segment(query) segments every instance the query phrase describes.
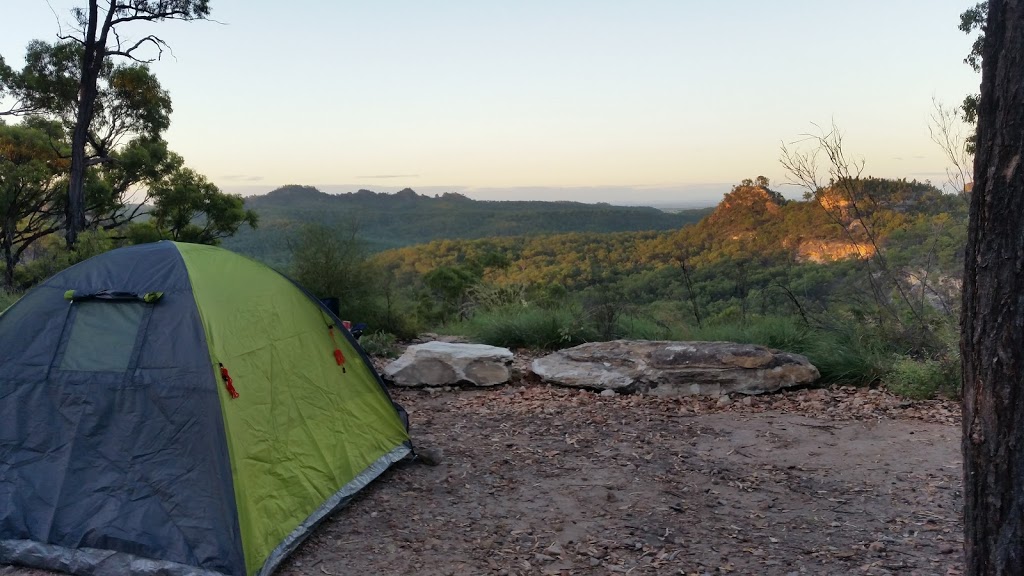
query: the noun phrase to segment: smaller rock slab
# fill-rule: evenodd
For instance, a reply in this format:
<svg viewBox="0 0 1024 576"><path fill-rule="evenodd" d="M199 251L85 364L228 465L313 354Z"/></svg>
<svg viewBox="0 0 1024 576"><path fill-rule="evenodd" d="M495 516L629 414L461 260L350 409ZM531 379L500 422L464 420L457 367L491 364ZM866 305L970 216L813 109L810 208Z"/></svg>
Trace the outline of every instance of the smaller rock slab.
<svg viewBox="0 0 1024 576"><path fill-rule="evenodd" d="M454 343L434 341L410 346L402 356L385 367L383 377L394 385L408 387L425 387L468 385L486 387L508 383L511 378L511 365L514 355L509 349L479 344Z"/></svg>

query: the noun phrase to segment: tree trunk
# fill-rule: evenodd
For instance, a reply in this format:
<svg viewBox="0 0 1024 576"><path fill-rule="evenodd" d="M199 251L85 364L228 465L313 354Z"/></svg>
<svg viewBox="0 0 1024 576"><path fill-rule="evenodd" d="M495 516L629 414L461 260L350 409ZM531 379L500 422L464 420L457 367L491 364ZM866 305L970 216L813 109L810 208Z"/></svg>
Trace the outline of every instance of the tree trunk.
<svg viewBox="0 0 1024 576"><path fill-rule="evenodd" d="M4 235L2 239L2 243L5 263L5 267L3 283L3 287L9 290L13 290L14 286L14 274L17 261L13 248L15 222L9 219L4 226Z"/></svg>
<svg viewBox="0 0 1024 576"><path fill-rule="evenodd" d="M990 0L985 36L974 177L964 275L961 346L964 384L963 415L964 500L966 575L1019 574L1024 566L1024 2L1017 0Z"/></svg>
<svg viewBox="0 0 1024 576"><path fill-rule="evenodd" d="M84 185L86 164L85 159L85 148L89 121L80 102L78 116L72 138L71 159L66 220L66 241L68 248L74 248L77 242L78 234L85 229L85 210Z"/></svg>
<svg viewBox="0 0 1024 576"><path fill-rule="evenodd" d="M71 143L71 157L66 222L66 243L69 248L74 248L79 235L86 227L84 188L85 183L86 161L85 151L89 128L93 117L95 101L98 94L97 84L103 63L106 33L105 28L97 41L98 13L97 0L90 0L88 27L83 36L83 54L76 121ZM104 26L108 26L109 13Z"/></svg>

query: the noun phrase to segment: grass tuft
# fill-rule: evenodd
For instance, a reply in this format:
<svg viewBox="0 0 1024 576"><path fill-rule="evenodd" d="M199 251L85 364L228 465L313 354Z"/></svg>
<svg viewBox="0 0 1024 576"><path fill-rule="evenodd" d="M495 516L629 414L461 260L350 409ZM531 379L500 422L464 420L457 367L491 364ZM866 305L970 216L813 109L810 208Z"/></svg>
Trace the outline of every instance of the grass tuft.
<svg viewBox="0 0 1024 576"><path fill-rule="evenodd" d="M465 334L477 341L495 346L544 350L554 350L573 346L594 340L595 335L582 314L572 309L559 309L551 310L533 306L509 306L480 313L452 328L456 332Z"/></svg>
<svg viewBox="0 0 1024 576"><path fill-rule="evenodd" d="M363 334L360 339L359 342L364 351L371 356L387 358L396 358L398 354L397 340L395 335L381 331L368 334Z"/></svg>

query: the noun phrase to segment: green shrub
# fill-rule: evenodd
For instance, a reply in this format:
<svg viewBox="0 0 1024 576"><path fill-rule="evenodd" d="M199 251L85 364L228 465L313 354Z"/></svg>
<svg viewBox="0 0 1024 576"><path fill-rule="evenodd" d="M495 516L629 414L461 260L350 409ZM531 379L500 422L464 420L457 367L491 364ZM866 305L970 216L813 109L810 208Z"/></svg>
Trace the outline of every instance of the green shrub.
<svg viewBox="0 0 1024 576"><path fill-rule="evenodd" d="M660 321L647 315L635 314L630 314L617 319L616 332L619 338L635 340L683 340L683 331L679 328Z"/></svg>
<svg viewBox="0 0 1024 576"><path fill-rule="evenodd" d="M756 344L789 352L805 355L821 374L821 383L837 383L857 385L867 385L876 381L888 371L891 352L877 336L854 324L837 322L825 327L808 327L797 318L783 317L754 317L742 322L733 322L688 329L684 332L686 339L704 341L725 341Z"/></svg>
<svg viewBox="0 0 1024 576"><path fill-rule="evenodd" d="M805 355L818 369L821 375L820 383L832 383L865 386L877 381L888 371L889 365L888 351L882 342L869 335L865 335L854 329L827 330L819 329L814 332L806 348L792 351Z"/></svg>
<svg viewBox="0 0 1024 576"><path fill-rule="evenodd" d="M795 352L808 349L815 338L815 331L794 318L768 316L764 317L753 317L746 320L727 323L720 323L700 328L691 328L686 331L689 339L708 341L727 341L757 344L786 351Z"/></svg>
<svg viewBox="0 0 1024 576"><path fill-rule="evenodd" d="M647 317L636 315L631 315L619 318L616 323L616 327L615 331L618 337L625 339L642 340L664 340L669 339L669 332L668 328Z"/></svg>
<svg viewBox="0 0 1024 576"><path fill-rule="evenodd" d="M94 256L104 253L117 247L115 242L107 232L100 230L80 233L77 248L73 251L66 249L62 240L55 240L51 243L41 247L40 255L32 260L24 263L16 269L15 276L16 284L25 288L30 287L65 269Z"/></svg>
<svg viewBox="0 0 1024 576"><path fill-rule="evenodd" d="M357 309L353 311L355 321L366 322L370 330L390 334L401 340L410 340L427 329L422 317L413 300L383 295L372 300L366 301Z"/></svg>
<svg viewBox="0 0 1024 576"><path fill-rule="evenodd" d="M901 357L893 365L891 370L886 376L887 388L894 393L911 398L920 399L931 398L937 386L936 382L941 378L941 372L937 362L930 360L918 360L907 357Z"/></svg>
<svg viewBox="0 0 1024 576"><path fill-rule="evenodd" d="M697 341L723 341L745 343L756 343L756 339L750 331L747 325L735 323L706 325L700 327L689 326L683 332L683 339Z"/></svg>
<svg viewBox="0 0 1024 576"><path fill-rule="evenodd" d="M9 292L3 289L0 289L0 313L1 313L14 303L19 297L20 299L20 294L12 292Z"/></svg>
<svg viewBox="0 0 1024 576"><path fill-rule="evenodd" d="M515 306L525 306L528 302L528 286L522 283L508 284L499 284L481 283L472 286L467 290L471 308L482 311L492 310Z"/></svg>
<svg viewBox="0 0 1024 576"><path fill-rule="evenodd" d="M750 329L759 343L765 346L786 351L805 351L812 347L814 342L818 337L816 331L807 326L794 317L769 317L756 319L750 322Z"/></svg>
<svg viewBox="0 0 1024 576"><path fill-rule="evenodd" d="M512 306L477 314L470 319L459 324L448 327L450 331L467 335L477 341L496 346L511 348L524 348L552 350L578 345L595 339L595 335L584 320L583 314L577 310L569 308L553 309L546 309L533 306Z"/></svg>
<svg viewBox="0 0 1024 576"><path fill-rule="evenodd" d="M959 371L959 356L950 356L938 359L915 359L907 357L898 358L884 380L890 392L916 400L926 400L940 397L957 398L961 392L961 371Z"/></svg>
<svg viewBox="0 0 1024 576"><path fill-rule="evenodd" d="M291 277L318 297L337 297L340 303L340 318L356 321L362 321L363 312L380 289L383 280L381 271L375 268L367 259L365 243L358 237L356 226L341 224L334 229L318 224L306 224L300 228L289 243L292 253Z"/></svg>
<svg viewBox="0 0 1024 576"><path fill-rule="evenodd" d="M396 343L396 337L392 334L380 331L369 334L364 334L360 339L360 344L367 354L373 356L389 358L394 358L398 356L398 349Z"/></svg>

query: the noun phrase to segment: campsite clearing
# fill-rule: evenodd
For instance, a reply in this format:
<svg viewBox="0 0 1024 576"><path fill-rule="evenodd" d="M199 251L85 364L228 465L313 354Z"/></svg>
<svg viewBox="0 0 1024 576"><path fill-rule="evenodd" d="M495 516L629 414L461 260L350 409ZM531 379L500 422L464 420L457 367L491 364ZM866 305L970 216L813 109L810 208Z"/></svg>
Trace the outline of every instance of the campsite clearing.
<svg viewBox="0 0 1024 576"><path fill-rule="evenodd" d="M725 401L692 398L602 397L593 393L529 384L482 391L395 391L395 399L409 409L414 442L444 452L441 464L400 463L317 529L312 536L277 572L283 575L668 574L959 574L962 566L958 408L952 401L909 402L877 390L843 388L799 391ZM43 572L0 567L2 575L37 575Z"/></svg>

